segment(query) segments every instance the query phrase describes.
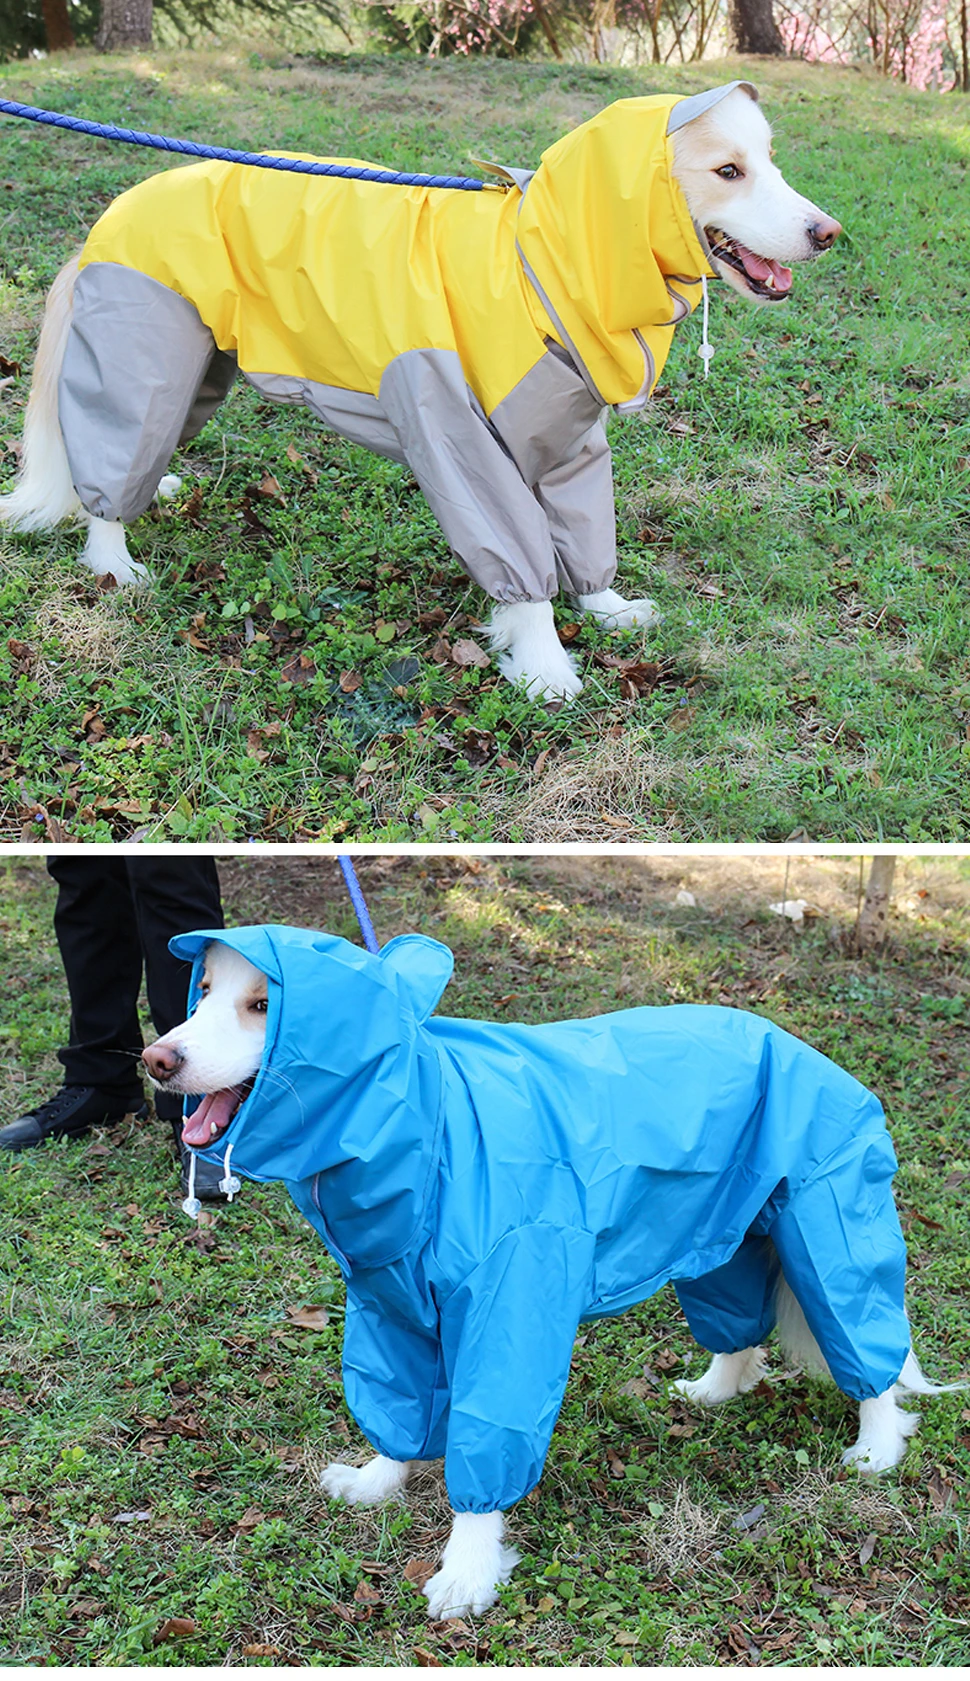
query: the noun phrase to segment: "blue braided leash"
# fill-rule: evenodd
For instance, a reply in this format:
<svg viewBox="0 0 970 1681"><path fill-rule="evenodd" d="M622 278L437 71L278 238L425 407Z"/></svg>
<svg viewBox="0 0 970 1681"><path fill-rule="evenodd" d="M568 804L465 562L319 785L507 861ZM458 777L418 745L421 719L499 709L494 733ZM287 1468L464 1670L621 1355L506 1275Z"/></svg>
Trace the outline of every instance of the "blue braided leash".
<svg viewBox="0 0 970 1681"><path fill-rule="evenodd" d="M338 860L360 927L364 945L368 952L376 955L380 949L374 928L356 874L352 859L346 855L338 855Z"/></svg>
<svg viewBox="0 0 970 1681"><path fill-rule="evenodd" d="M354 179L389 184L474 191L483 191L487 183L477 179L455 176L406 173L316 161L311 162L204 145L200 143L93 122L0 98L0 113L97 137L192 157L213 159L286 172Z"/></svg>

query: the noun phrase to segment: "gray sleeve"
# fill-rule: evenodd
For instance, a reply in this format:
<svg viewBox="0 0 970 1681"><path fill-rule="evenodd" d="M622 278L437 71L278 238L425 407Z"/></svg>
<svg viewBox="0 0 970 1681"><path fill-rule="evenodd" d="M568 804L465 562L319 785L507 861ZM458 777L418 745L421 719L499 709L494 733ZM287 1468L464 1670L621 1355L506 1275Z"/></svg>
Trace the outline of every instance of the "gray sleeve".
<svg viewBox="0 0 970 1681"><path fill-rule="evenodd" d="M617 568L614 497L611 454L603 422L598 420L588 433L580 451L567 462L546 472L535 485L535 495L547 518L563 586L572 594L581 595L599 592L612 584Z"/></svg>
<svg viewBox="0 0 970 1681"><path fill-rule="evenodd" d="M549 526L542 506L489 426L486 417L466 385L459 357L453 351L417 348L393 359L382 376L379 400L399 436L409 464L448 541L472 578L499 602L547 601L557 590L557 560Z"/></svg>

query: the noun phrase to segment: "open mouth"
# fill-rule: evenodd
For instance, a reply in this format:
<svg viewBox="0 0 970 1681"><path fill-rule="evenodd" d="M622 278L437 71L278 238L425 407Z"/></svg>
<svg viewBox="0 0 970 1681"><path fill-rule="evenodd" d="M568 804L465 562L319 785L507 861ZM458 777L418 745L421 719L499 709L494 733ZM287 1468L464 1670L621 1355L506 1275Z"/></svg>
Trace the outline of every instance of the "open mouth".
<svg viewBox="0 0 970 1681"><path fill-rule="evenodd" d="M774 260L761 257L720 229L708 226L705 231L710 249L710 255L731 267L741 276L747 289L754 295L770 301L781 301L790 294L793 278L791 269Z"/></svg>
<svg viewBox="0 0 970 1681"><path fill-rule="evenodd" d="M226 1129L254 1085L254 1077L246 1081L203 1096L198 1106L183 1122L182 1139L185 1144L197 1149L206 1148Z"/></svg>

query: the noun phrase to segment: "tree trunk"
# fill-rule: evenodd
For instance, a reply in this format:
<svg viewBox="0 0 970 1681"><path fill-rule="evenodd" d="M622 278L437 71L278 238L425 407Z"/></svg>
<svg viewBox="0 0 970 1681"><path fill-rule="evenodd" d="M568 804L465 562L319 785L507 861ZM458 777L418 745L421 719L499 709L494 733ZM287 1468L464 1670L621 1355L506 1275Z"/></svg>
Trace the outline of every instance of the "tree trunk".
<svg viewBox="0 0 970 1681"><path fill-rule="evenodd" d="M68 16L66 0L42 0L42 13L45 31L45 38L48 51L57 51L73 49L76 43Z"/></svg>
<svg viewBox="0 0 970 1681"><path fill-rule="evenodd" d="M870 951L884 944L888 931L887 923L896 859L894 854L873 856L864 902L859 912L855 930L855 945L860 952Z"/></svg>
<svg viewBox="0 0 970 1681"><path fill-rule="evenodd" d="M105 52L152 44L152 22L153 0L101 0L101 14L99 27L95 39L95 46L98 51Z"/></svg>
<svg viewBox="0 0 970 1681"><path fill-rule="evenodd" d="M744 54L783 55L785 50L782 39L774 19L771 0L730 0L728 26L730 47L735 51Z"/></svg>

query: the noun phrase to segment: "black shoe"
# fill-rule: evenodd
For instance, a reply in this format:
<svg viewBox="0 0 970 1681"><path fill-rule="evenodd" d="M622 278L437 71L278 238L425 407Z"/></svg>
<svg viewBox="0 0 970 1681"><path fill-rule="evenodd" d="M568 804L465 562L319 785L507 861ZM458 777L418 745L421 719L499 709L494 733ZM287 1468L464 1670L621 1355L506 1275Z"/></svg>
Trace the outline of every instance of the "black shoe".
<svg viewBox="0 0 970 1681"><path fill-rule="evenodd" d="M193 1193L202 1203L227 1203L229 1199L219 1186L224 1176L222 1167L196 1157ZM181 1165L181 1191L184 1199L189 1196L189 1172L193 1152L181 1140L182 1120L171 1119L174 1141Z"/></svg>
<svg viewBox="0 0 970 1681"><path fill-rule="evenodd" d="M0 1129L0 1148L17 1152L41 1145L55 1138L84 1136L92 1126L112 1124L130 1113L140 1120L148 1113L141 1091L134 1091L127 1097L108 1095L92 1087L66 1084L55 1097Z"/></svg>

